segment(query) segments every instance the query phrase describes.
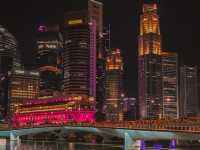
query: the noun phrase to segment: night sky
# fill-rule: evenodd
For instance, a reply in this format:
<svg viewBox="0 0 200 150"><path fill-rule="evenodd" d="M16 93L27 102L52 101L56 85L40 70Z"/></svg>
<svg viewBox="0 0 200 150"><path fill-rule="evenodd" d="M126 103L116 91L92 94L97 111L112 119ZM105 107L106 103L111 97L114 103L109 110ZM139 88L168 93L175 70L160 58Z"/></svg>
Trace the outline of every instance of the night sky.
<svg viewBox="0 0 200 150"><path fill-rule="evenodd" d="M21 53L23 62L27 68L31 68L32 64L34 64L34 59L33 55L35 35L36 25L44 21L63 24L64 12L69 10L69 9L75 2L78 8L84 0L25 0L27 1L19 0L3 0L0 5L0 24L9 30L17 39L19 43L19 49ZM166 50L178 52L180 60L180 64L198 65L200 61L198 54L200 50L200 0L160 0L159 11L161 23L161 29L163 49ZM104 24L111 24L111 47L121 48L124 59L124 85L125 93L131 96L137 96L137 41L139 21L139 14L141 5L139 0L101 0L104 4Z"/></svg>

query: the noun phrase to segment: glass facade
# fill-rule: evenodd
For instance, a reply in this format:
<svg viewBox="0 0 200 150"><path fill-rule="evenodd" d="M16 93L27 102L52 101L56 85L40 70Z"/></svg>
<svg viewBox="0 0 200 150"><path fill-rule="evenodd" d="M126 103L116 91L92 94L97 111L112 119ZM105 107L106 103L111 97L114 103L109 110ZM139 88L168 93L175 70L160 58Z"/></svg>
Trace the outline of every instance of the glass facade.
<svg viewBox="0 0 200 150"><path fill-rule="evenodd" d="M21 104L25 99L34 99L38 97L39 95L39 83L40 79L39 72L37 71L27 71L19 69L15 69L10 72L9 73L8 90L9 88L9 102L10 112L13 112L17 106Z"/></svg>
<svg viewBox="0 0 200 150"><path fill-rule="evenodd" d="M84 1L80 1L80 5L78 6L75 2L71 2L69 8L69 10L71 10L75 12L85 10L85 11L81 17L77 17L78 14L74 15L68 13L67 15L72 17L70 18L72 19L65 19L65 25L69 24L70 25L75 27L77 25L84 24L85 20L87 22L92 22L96 24L95 29L96 27L96 33L92 33L91 30L93 28L94 31L94 26L91 29L91 25L89 28L90 28L90 41L91 37L95 35L96 36L94 40L96 45L96 78L95 76L96 84L95 82L96 87L93 92L97 91L96 92L96 94L92 94L96 96L97 106L96 104L97 112L97 116L102 116L102 113L103 103L105 100L105 49L104 44L103 25L103 3L100 2L96 0L86 0ZM80 32L80 35L82 31L78 31L77 31L77 34ZM87 16L86 19L83 15ZM78 35L77 36L76 38L78 38ZM94 70L94 65L93 68Z"/></svg>
<svg viewBox="0 0 200 150"><path fill-rule="evenodd" d="M168 52L162 52L162 85L163 93L162 91L163 101L163 116L164 118L175 119L179 118L179 113L178 94L178 57L176 53Z"/></svg>
<svg viewBox="0 0 200 150"><path fill-rule="evenodd" d="M139 104L140 118L143 119L154 119L161 118L162 116L162 77L161 72L162 74L161 55L161 39L159 23L159 17L157 13L157 5L155 4L144 4L143 7L143 12L140 17L140 34L138 40L138 71L139 93Z"/></svg>
<svg viewBox="0 0 200 150"><path fill-rule="evenodd" d="M40 25L38 28L37 38L36 47L37 45L36 55L36 59L37 67L40 72L40 96L52 96L57 92L61 92L62 90L63 71L62 70L62 58L63 44L63 40L61 35L59 32L59 26L57 25Z"/></svg>
<svg viewBox="0 0 200 150"><path fill-rule="evenodd" d="M197 74L198 70L197 66L189 66L183 65L185 66L181 66L180 71L180 116L183 117L193 117L198 115L199 109L198 92Z"/></svg>
<svg viewBox="0 0 200 150"><path fill-rule="evenodd" d="M65 40L64 51L64 93L67 96L76 96L95 97L96 99L96 24L95 20L90 21L88 20L88 16L86 11L79 11L75 12L71 12L65 15L65 29L64 36ZM76 22L76 20L81 20L81 22ZM72 25L71 22L75 22Z"/></svg>
<svg viewBox="0 0 200 150"><path fill-rule="evenodd" d="M97 112L97 119L102 119L102 117L99 118L98 116L102 116L103 114L103 104L105 100L105 49L103 41L104 41L103 30L103 5L102 3L95 0L88 0L88 12L90 20L95 20L96 22L96 52L97 50L96 58L97 56L96 65L97 65L96 68L96 96L97 106L96 104Z"/></svg>
<svg viewBox="0 0 200 150"><path fill-rule="evenodd" d="M19 59L19 55L17 52L17 42L14 36L11 34L4 28L0 25L0 111L1 115L5 116L7 112L8 106L8 70L9 72L12 68L19 67L20 65Z"/></svg>
<svg viewBox="0 0 200 150"><path fill-rule="evenodd" d="M118 120L123 118L119 115L122 115L121 97L122 89L122 81L123 65L122 58L120 53L120 49L110 49L107 54L106 61L106 93L105 110L106 120Z"/></svg>

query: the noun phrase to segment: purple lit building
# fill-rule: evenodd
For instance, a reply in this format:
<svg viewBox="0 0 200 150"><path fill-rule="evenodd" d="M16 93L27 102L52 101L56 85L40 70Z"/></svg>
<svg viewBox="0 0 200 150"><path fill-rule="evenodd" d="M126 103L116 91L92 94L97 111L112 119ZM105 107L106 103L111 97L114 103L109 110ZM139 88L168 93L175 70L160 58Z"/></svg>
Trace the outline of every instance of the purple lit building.
<svg viewBox="0 0 200 150"><path fill-rule="evenodd" d="M96 79L95 77L96 83L96 97L97 105L96 103L97 114L97 118L101 120L104 119L103 114L103 104L105 101L105 61L106 63L105 56L105 42L104 44L105 38L105 34L102 33L105 32L103 28L103 3L98 1L99 0L83 0L79 1L79 5L78 6L76 1L69 2L71 3L65 7L67 8L65 9L72 11L79 12L83 10L85 11L84 15L87 16L86 22L91 22L92 20L96 22L96 39L95 37L96 43ZM67 22L64 24L68 24Z"/></svg>

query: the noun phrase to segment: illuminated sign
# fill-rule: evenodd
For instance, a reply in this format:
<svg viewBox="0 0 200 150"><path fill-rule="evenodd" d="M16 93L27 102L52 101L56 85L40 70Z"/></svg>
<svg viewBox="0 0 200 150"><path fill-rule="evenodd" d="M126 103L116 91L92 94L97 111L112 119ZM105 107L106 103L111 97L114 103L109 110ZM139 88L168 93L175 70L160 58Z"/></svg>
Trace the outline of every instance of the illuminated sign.
<svg viewBox="0 0 200 150"><path fill-rule="evenodd" d="M26 71L19 70L15 70L15 73L18 74L24 74L25 72Z"/></svg>
<svg viewBox="0 0 200 150"><path fill-rule="evenodd" d="M30 72L30 75L34 75L39 76L39 72Z"/></svg>
<svg viewBox="0 0 200 150"><path fill-rule="evenodd" d="M38 47L38 49L48 48L51 49L52 48L53 49L57 48L57 45L55 44L39 44Z"/></svg>
<svg viewBox="0 0 200 150"><path fill-rule="evenodd" d="M68 23L70 25L82 24L83 22L83 20L81 19L77 19L73 20L69 20Z"/></svg>

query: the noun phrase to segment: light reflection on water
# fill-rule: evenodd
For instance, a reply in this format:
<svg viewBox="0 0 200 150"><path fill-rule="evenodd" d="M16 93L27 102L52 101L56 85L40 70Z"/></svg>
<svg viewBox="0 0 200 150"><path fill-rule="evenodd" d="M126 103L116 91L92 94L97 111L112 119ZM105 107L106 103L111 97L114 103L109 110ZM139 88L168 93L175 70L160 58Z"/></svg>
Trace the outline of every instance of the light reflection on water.
<svg viewBox="0 0 200 150"><path fill-rule="evenodd" d="M115 144L96 144L76 143L56 142L48 141L24 141L18 142L18 143L13 141L11 142L7 140L3 139L0 139L0 150L124 150L124 146ZM170 141L168 146L158 142L154 143L150 143L151 145L152 146L147 145L147 143L142 140L138 140L138 142L132 145L130 150L200 150L200 147L192 148L193 147L187 148L183 148L185 149L180 148L176 148L176 142L177 141L173 140Z"/></svg>

